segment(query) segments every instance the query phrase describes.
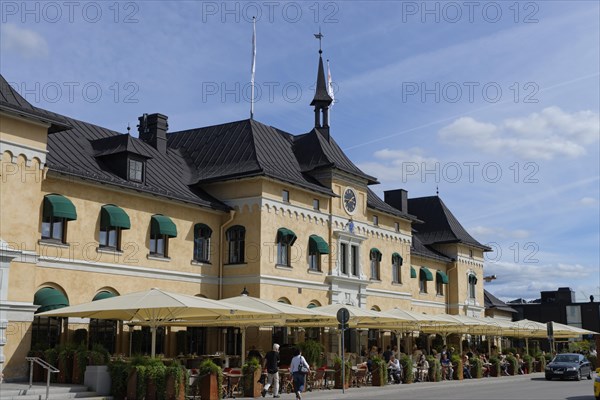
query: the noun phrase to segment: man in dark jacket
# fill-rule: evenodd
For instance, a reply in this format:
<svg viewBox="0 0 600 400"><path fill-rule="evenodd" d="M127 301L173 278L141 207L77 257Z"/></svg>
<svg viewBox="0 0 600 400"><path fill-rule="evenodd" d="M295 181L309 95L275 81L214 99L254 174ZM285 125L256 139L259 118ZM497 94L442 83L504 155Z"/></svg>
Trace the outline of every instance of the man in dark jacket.
<svg viewBox="0 0 600 400"><path fill-rule="evenodd" d="M273 344L273 350L268 352L265 356L264 363L263 367L267 369L267 382L263 389L261 393L264 398L266 394L271 385L273 385L273 398L279 398L279 372L278 374L280 357L279 356L279 344Z"/></svg>

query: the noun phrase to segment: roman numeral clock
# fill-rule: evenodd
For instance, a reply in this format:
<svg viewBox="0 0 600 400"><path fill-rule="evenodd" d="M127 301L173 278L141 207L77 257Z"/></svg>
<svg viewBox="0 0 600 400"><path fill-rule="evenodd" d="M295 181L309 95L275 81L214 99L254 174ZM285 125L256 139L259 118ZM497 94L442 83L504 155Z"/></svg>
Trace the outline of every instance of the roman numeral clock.
<svg viewBox="0 0 600 400"><path fill-rule="evenodd" d="M356 212L357 206L357 195L355 191L351 188L346 188L343 195L343 205L345 210L348 214L352 215Z"/></svg>

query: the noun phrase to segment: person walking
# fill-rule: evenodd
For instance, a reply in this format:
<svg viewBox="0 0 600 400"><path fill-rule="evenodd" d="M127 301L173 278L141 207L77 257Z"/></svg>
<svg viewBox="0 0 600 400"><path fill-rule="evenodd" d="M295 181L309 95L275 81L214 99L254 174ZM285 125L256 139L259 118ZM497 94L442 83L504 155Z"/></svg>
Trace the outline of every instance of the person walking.
<svg viewBox="0 0 600 400"><path fill-rule="evenodd" d="M273 350L268 352L265 356L263 368L267 368L267 382L264 387L261 393L264 398L272 384L273 387L273 398L280 398L279 391L279 366L280 358L279 351L280 345L276 343L273 346Z"/></svg>
<svg viewBox="0 0 600 400"><path fill-rule="evenodd" d="M292 373L294 389L296 396L296 400L302 400L301 394L304 390L306 374L310 373L310 368L307 362L301 353L301 350L297 348L294 352L294 356L291 361L290 368L290 372Z"/></svg>

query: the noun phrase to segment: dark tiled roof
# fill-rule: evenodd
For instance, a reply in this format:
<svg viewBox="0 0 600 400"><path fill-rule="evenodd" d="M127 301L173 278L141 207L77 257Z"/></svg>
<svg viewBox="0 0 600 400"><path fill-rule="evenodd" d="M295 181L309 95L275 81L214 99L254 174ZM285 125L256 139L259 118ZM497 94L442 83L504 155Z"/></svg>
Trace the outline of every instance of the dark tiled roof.
<svg viewBox="0 0 600 400"><path fill-rule="evenodd" d="M15 90L9 84L1 74L0 76L0 110L30 119L40 120L51 124L49 129L49 133L52 133L64 130L69 128L64 117L59 115L33 106Z"/></svg>
<svg viewBox="0 0 600 400"><path fill-rule="evenodd" d="M408 209L409 213L418 216L416 217L425 222L418 226L416 234L422 242L426 245L437 243L462 243L483 249L485 251L492 251L489 247L481 244L468 233L446 206L438 195L427 197L408 199Z"/></svg>
<svg viewBox="0 0 600 400"><path fill-rule="evenodd" d="M411 250L411 254L419 256L433 259L444 262L451 262L452 259L437 251L424 245L413 232L412 239Z"/></svg>
<svg viewBox="0 0 600 400"><path fill-rule="evenodd" d="M117 132L91 124L69 118L63 117L72 128L68 130L50 135L48 139L48 149L47 164L50 170L69 175L161 196L194 204L226 211L229 207L200 189L188 187L192 173L179 152L175 150L168 150L164 155L137 138L117 139L109 139L118 135L124 137ZM129 142L128 147L142 150L147 155L145 179L145 183L138 183L126 180L113 173L97 155L92 143L98 143L99 139Z"/></svg>
<svg viewBox="0 0 600 400"><path fill-rule="evenodd" d="M499 310L514 313L518 313L515 309L509 306L504 302L496 297L486 290L484 288L484 294L485 308L494 308Z"/></svg>
<svg viewBox="0 0 600 400"><path fill-rule="evenodd" d="M330 188L325 187L302 171L292 149L291 135L274 128L253 120L243 120L224 124L178 132L168 133L168 147L174 149L181 149L182 154L195 169L192 183L206 183L253 176L266 176L331 196L335 195Z"/></svg>
<svg viewBox="0 0 600 400"><path fill-rule="evenodd" d="M152 158L152 146L138 139L134 138L128 134L119 134L91 141L92 146L95 151L95 156L99 157L116 154L127 153L136 154L145 158Z"/></svg>
<svg viewBox="0 0 600 400"><path fill-rule="evenodd" d="M294 143L293 150L303 172L308 173L324 168L335 168L368 181L368 185L378 183L376 178L366 174L357 167L345 154L336 142L331 138L327 139L319 132L316 127L312 131L306 134L292 137Z"/></svg>
<svg viewBox="0 0 600 400"><path fill-rule="evenodd" d="M413 221L417 221L415 216L404 213L397 209L386 203L374 193L371 189L367 188L367 207L386 213Z"/></svg>

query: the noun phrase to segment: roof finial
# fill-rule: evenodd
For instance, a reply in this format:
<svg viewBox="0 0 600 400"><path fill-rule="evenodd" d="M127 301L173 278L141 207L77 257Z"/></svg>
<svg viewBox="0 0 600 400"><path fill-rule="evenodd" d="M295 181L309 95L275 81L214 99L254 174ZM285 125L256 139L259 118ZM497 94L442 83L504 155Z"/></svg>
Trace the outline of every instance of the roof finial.
<svg viewBox="0 0 600 400"><path fill-rule="evenodd" d="M127 128L127 133L129 136L131 128L130 126L130 123L128 122L127 126L126 130Z"/></svg>
<svg viewBox="0 0 600 400"><path fill-rule="evenodd" d="M439 187L440 186L436 185L436 194L439 198Z"/></svg>
<svg viewBox="0 0 600 400"><path fill-rule="evenodd" d="M317 38L319 41L319 54L322 54L322 39L324 36L321 32L321 27L319 27L319 32L318 34L314 34L315 38Z"/></svg>

